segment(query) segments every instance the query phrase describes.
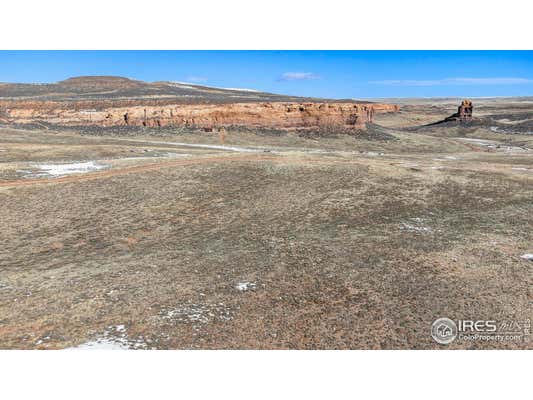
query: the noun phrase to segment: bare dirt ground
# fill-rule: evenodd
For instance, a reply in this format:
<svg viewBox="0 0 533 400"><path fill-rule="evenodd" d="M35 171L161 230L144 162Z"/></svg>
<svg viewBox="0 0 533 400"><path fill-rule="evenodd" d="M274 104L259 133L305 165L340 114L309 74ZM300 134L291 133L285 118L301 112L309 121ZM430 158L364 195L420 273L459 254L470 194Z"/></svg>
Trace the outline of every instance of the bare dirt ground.
<svg viewBox="0 0 533 400"><path fill-rule="evenodd" d="M366 136L333 135L313 138L291 133L228 132L225 148L220 148L217 134L170 132L162 136L148 130L132 135L83 133L72 130L0 128L0 349L120 348L145 349L342 349L533 348L531 341L482 342L458 340L446 346L435 343L429 333L435 318L517 320L532 319L532 262L520 257L533 251L533 136L522 129L515 132L493 130L490 125L418 127L449 115L458 102L421 102L405 106L400 114L380 115ZM479 108L494 124L533 119L533 105L509 100L495 100Z"/></svg>

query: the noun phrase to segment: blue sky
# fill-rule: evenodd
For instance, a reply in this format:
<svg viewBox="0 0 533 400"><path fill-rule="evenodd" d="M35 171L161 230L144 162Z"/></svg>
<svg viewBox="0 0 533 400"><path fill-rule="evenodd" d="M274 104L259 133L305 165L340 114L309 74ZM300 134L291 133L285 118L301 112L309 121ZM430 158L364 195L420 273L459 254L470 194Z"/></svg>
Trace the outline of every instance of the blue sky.
<svg viewBox="0 0 533 400"><path fill-rule="evenodd" d="M0 51L0 82L52 82L80 75L114 75L149 81L163 80L182 81L213 86L237 88L249 88L276 93L333 98L420 97L456 96L464 97L533 95L533 51Z"/></svg>

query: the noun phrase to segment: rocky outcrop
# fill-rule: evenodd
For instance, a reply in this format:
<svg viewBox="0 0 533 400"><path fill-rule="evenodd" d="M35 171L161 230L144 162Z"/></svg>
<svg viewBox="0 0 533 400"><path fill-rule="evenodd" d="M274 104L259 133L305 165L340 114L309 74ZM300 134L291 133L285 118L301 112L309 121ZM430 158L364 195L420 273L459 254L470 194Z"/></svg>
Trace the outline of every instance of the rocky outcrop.
<svg viewBox="0 0 533 400"><path fill-rule="evenodd" d="M0 118L4 121L19 123L46 122L52 124L71 126L89 125L102 126L145 126L149 127L180 126L197 127L207 131L226 126L239 126L281 129L301 129L320 127L352 129L364 129L366 124L373 121L374 113L399 111L396 105L346 101L323 101L319 99L288 96L247 90L218 88L173 82L146 82L112 76L82 76L48 84L0 84Z"/></svg>
<svg viewBox="0 0 533 400"><path fill-rule="evenodd" d="M364 129L366 124L373 122L374 114L385 112L395 112L399 110L398 105L373 103L327 102L272 102L217 104L178 104L165 101L139 102L110 101L104 102L7 101L0 101L0 107L4 112L5 117L15 123L30 123L36 121L43 121L53 124L73 126L81 125L118 126L122 125L155 127L172 126L189 126L209 129L228 126L266 127L280 129L297 129L336 125L345 128Z"/></svg>
<svg viewBox="0 0 533 400"><path fill-rule="evenodd" d="M467 122L472 121L473 117L473 104L471 100L463 100L461 104L458 109L457 113L453 114L445 119L444 121L452 121Z"/></svg>

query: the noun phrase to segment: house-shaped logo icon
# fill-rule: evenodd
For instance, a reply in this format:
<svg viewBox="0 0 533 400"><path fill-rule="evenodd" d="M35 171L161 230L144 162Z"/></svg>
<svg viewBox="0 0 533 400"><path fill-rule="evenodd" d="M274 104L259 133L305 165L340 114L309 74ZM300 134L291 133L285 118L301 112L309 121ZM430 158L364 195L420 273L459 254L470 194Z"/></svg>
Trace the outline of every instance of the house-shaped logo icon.
<svg viewBox="0 0 533 400"><path fill-rule="evenodd" d="M440 324L437 328L437 333L442 337L448 337L452 335L452 330L449 326L444 324Z"/></svg>
<svg viewBox="0 0 533 400"><path fill-rule="evenodd" d="M450 319L446 318L439 318L432 324L431 331L431 335L436 342L440 344L448 344L452 342L456 338L458 330L455 322Z"/></svg>

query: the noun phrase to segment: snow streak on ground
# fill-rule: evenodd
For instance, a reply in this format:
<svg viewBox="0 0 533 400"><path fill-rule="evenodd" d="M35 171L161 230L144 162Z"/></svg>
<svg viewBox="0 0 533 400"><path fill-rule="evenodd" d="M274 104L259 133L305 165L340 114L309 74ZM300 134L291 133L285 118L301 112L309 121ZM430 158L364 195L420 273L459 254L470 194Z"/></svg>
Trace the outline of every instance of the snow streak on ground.
<svg viewBox="0 0 533 400"><path fill-rule="evenodd" d="M113 340L105 338L98 338L98 339L88 342L82 344L76 347L69 348L75 350L127 350L130 348L126 344Z"/></svg>
<svg viewBox="0 0 533 400"><path fill-rule="evenodd" d="M502 151L508 152L512 152L519 151L519 152L528 151L527 147L517 146L507 145L507 144L492 140L472 138L458 138L459 140L475 144L489 148Z"/></svg>
<svg viewBox="0 0 533 400"><path fill-rule="evenodd" d="M239 152L263 152L266 150L262 148L252 148L233 146L216 145L206 144L195 144L179 142L157 141L150 141L140 140L128 139L128 141L132 141L145 143L156 144L163 144L179 146L183 147L198 148L210 149L217 150L223 150Z"/></svg>
<svg viewBox="0 0 533 400"><path fill-rule="evenodd" d="M245 88L221 88L219 89L234 91L252 92L259 92L261 91L253 89Z"/></svg>
<svg viewBox="0 0 533 400"><path fill-rule="evenodd" d="M240 291L245 291L252 290L256 288L256 283L250 282L241 282L236 285L236 289Z"/></svg>
<svg viewBox="0 0 533 400"><path fill-rule="evenodd" d="M189 157L193 154L183 153L174 153L169 152L165 153L151 156L139 156L125 157L114 159L118 161L131 160L151 160L161 158L174 158L185 157Z"/></svg>
<svg viewBox="0 0 533 400"><path fill-rule="evenodd" d="M420 218L411 218L410 217L409 222L404 222L400 225L400 229L404 231L422 234L427 234L432 232L432 228L425 226L424 225L424 219Z"/></svg>
<svg viewBox="0 0 533 400"><path fill-rule="evenodd" d="M129 338L126 327L123 325L109 326L108 329L104 331L103 335L95 339L74 347L66 348L69 350L119 350L142 349L146 349L147 347L141 336L135 340Z"/></svg>
<svg viewBox="0 0 533 400"><path fill-rule="evenodd" d="M166 310L161 313L161 318L166 321L175 322L198 323L204 324L215 320L222 321L228 321L234 318L231 311L224 303L206 304L189 303L181 305L173 309Z"/></svg>
<svg viewBox="0 0 533 400"><path fill-rule="evenodd" d="M30 170L22 170L18 171L32 177L48 176L55 177L65 176L73 174L86 173L100 170L108 167L108 165L103 164L93 161L89 161L87 162L83 162L63 164L39 164L34 166L41 171L37 172Z"/></svg>

